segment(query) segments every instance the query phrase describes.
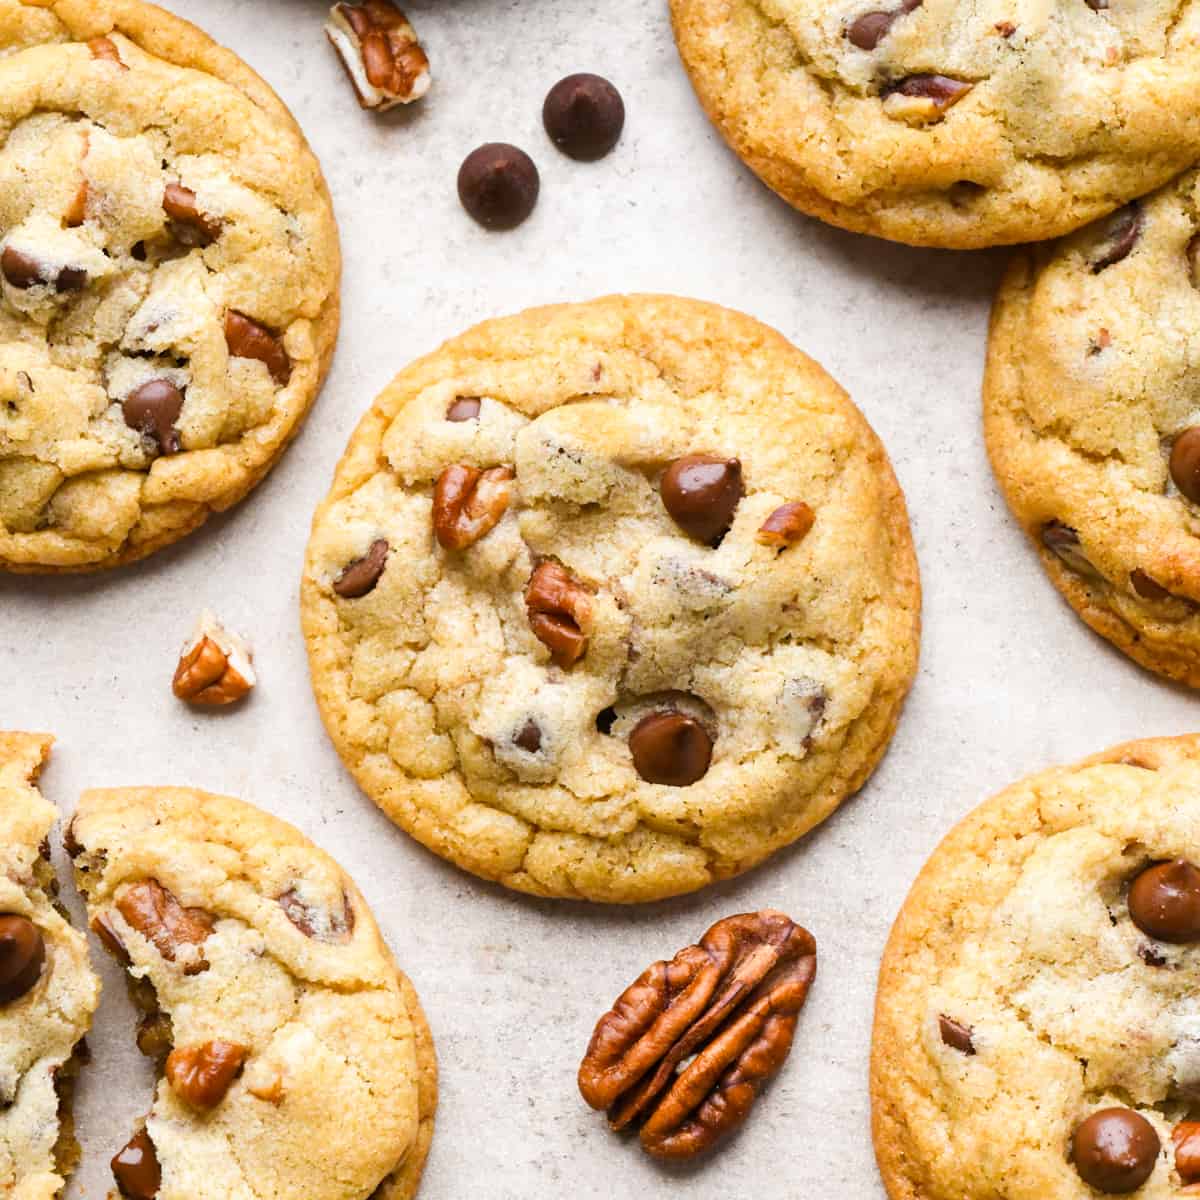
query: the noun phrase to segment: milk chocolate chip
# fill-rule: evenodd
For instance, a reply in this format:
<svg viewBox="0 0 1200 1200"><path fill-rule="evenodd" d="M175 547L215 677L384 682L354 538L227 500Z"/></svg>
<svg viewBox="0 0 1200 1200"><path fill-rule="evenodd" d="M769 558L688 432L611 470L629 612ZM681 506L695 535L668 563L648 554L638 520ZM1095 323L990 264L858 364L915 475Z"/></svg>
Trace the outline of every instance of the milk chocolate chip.
<svg viewBox="0 0 1200 1200"><path fill-rule="evenodd" d="M868 51L874 50L888 33L897 18L912 11L921 6L924 0L903 0L902 4L894 10L876 10L867 12L861 15L846 28L845 36L857 48Z"/></svg>
<svg viewBox="0 0 1200 1200"><path fill-rule="evenodd" d="M231 309L225 315L224 330L229 352L232 356L249 358L263 362L278 385L285 386L290 379L291 367L290 361L281 341L264 326L241 313Z"/></svg>
<svg viewBox="0 0 1200 1200"><path fill-rule="evenodd" d="M618 141L623 128L625 117L624 103L617 89L607 80L595 74L581 73L562 78L548 93L543 107L543 120L547 133L555 145L571 158L581 161L593 161L609 153Z"/></svg>
<svg viewBox="0 0 1200 1200"><path fill-rule="evenodd" d="M2 914L0 918L0 1005L11 1003L28 993L39 980L45 960L45 942L41 931L26 917L14 914Z"/></svg>
<svg viewBox="0 0 1200 1200"><path fill-rule="evenodd" d="M738 458L726 459L710 454L694 454L675 460L665 472L660 485L660 492L665 507L677 524L691 536L710 545L717 544L731 526L736 508L743 494L742 470Z"/></svg>
<svg viewBox="0 0 1200 1200"><path fill-rule="evenodd" d="M40 264L31 256L10 245L0 254L0 270L10 285L20 290L25 290L48 282L42 272Z"/></svg>
<svg viewBox="0 0 1200 1200"><path fill-rule="evenodd" d="M179 388L167 379L155 379L143 384L128 395L122 405L125 423L156 443L160 453L167 455L179 452L182 448L180 436L175 424L181 414L184 398Z"/></svg>
<svg viewBox="0 0 1200 1200"><path fill-rule="evenodd" d="M451 422L463 422L478 419L481 407L481 401L479 397L457 397L447 410L446 419Z"/></svg>
<svg viewBox="0 0 1200 1200"><path fill-rule="evenodd" d="M375 588L385 568L390 548L387 539L380 538L373 541L366 555L354 560L346 566L333 583L333 588L336 594L345 599L356 599L365 596Z"/></svg>
<svg viewBox="0 0 1200 1200"><path fill-rule="evenodd" d="M939 1031L942 1042L947 1046L967 1056L973 1056L977 1053L973 1040L973 1029L954 1020L945 1015L939 1015Z"/></svg>
<svg viewBox="0 0 1200 1200"><path fill-rule="evenodd" d="M1107 218L1101 233L1103 248L1091 264L1093 274L1097 274L1127 257L1133 249L1140 235L1142 224L1142 212L1139 204L1133 203L1117 211Z"/></svg>
<svg viewBox="0 0 1200 1200"><path fill-rule="evenodd" d="M221 222L203 213L198 207L196 193L177 182L166 184L162 206L169 219L171 232L181 244L191 247L206 247L219 237L222 229Z"/></svg>
<svg viewBox="0 0 1200 1200"><path fill-rule="evenodd" d="M1151 1175L1161 1149L1160 1137L1149 1121L1131 1109L1112 1107L1095 1112L1077 1127L1072 1139L1071 1156L1077 1171L1086 1184L1106 1194L1125 1194L1137 1190Z"/></svg>
<svg viewBox="0 0 1200 1200"><path fill-rule="evenodd" d="M689 786L703 777L709 768L713 746L712 738L697 720L678 711L661 711L646 715L630 733L629 744L635 769L641 778L651 783L677 787Z"/></svg>
<svg viewBox="0 0 1200 1200"><path fill-rule="evenodd" d="M121 1194L129 1200L154 1200L161 1184L161 1170L153 1143L147 1131L142 1128L111 1161L111 1169Z"/></svg>
<svg viewBox="0 0 1200 1200"><path fill-rule="evenodd" d="M1191 502L1200 504L1200 426L1194 426L1187 429L1176 438L1171 450L1169 465L1170 474L1177 488Z"/></svg>
<svg viewBox="0 0 1200 1200"><path fill-rule="evenodd" d="M1156 940L1176 944L1200 942L1200 869L1183 859L1153 865L1140 873L1132 883L1128 899L1130 918L1140 930Z"/></svg>
<svg viewBox="0 0 1200 1200"><path fill-rule="evenodd" d="M475 220L489 230L509 230L522 223L533 211L539 194L540 180L536 166L525 152L514 146L502 143L488 143L477 148L462 163L458 177L458 192L462 205Z"/></svg>

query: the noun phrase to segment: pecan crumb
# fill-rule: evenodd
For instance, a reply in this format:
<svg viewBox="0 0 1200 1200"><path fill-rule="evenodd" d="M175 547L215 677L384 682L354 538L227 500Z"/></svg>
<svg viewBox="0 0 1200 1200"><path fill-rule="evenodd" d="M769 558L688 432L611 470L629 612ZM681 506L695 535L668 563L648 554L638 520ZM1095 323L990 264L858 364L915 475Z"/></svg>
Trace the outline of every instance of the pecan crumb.
<svg viewBox="0 0 1200 1200"><path fill-rule="evenodd" d="M240 637L224 629L207 609L201 616L193 634L184 647L173 679L173 691L178 698L192 704L205 707L221 707L235 702L249 693L257 683L250 649Z"/></svg>

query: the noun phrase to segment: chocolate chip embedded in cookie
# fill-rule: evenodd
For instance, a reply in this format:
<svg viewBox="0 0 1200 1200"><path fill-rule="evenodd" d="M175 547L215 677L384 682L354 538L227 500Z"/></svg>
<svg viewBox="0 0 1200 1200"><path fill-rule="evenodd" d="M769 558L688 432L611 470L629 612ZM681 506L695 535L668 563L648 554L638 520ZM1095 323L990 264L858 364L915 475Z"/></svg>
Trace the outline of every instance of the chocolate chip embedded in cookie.
<svg viewBox="0 0 1200 1200"><path fill-rule="evenodd" d="M919 245L966 248L1037 241L1069 233L1167 182L1194 162L1200 149L1200 111L1190 102L1200 70L1200 45L1176 35L1180 9L1168 0L1150 0L1136 7L1102 0L1026 0L972 7L918 0L770 0L671 0L674 30L682 59L706 113L739 157L790 204L836 226ZM1122 234L1111 242L1112 262L1119 260L1131 218L1123 218Z"/></svg>
<svg viewBox="0 0 1200 1200"><path fill-rule="evenodd" d="M472 330L399 374L356 433L312 532L302 587L302 611L315 690L327 727L348 767L390 817L438 853L481 875L536 894L629 903L685 892L749 868L823 819L866 779L886 744L915 667L920 592L902 498L877 440L836 383L778 335L741 314L673 297L629 297L537 310Z"/></svg>
<svg viewBox="0 0 1200 1200"><path fill-rule="evenodd" d="M0 98L8 113L0 139L0 191L9 201L0 216L0 570L43 572L91 570L133 561L171 543L242 499L266 475L297 431L329 365L338 326L340 261L331 203L318 165L286 108L254 72L191 25L138 0L40 5L29 37L6 28L15 44L0 47Z"/></svg>
<svg viewBox="0 0 1200 1200"><path fill-rule="evenodd" d="M952 831L923 868L894 926L880 972L871 1066L874 1142L885 1185L893 1200L1046 1200L1091 1200L1097 1195L1176 1196L1200 1179L1200 1158L1189 1118L1200 1090L1200 963L1196 956L1200 843L1200 737L1186 736L1123 745L1072 766L1042 771L987 801Z"/></svg>
<svg viewBox="0 0 1200 1200"><path fill-rule="evenodd" d="M1200 226L1196 218L1200 173L1193 170L1133 206L1058 243L1020 253L1000 287L993 313L984 390L985 433L991 462L1010 507L1033 542L1054 585L1089 626L1143 666L1194 687L1200 685L1200 413L1190 390L1191 354L1178 332L1200 321L1200 291L1192 280L1191 260Z"/></svg>
<svg viewBox="0 0 1200 1200"><path fill-rule="evenodd" d="M149 1200L160 1192L216 1200L243 1193L249 1177L258 1192L320 1200L365 1200L372 1195L412 1200L430 1143L436 1102L436 1066L430 1034L412 985L396 967L359 892L336 864L288 825L240 801L187 790L162 788L93 792L83 795L72 824L75 872L93 922L125 962L133 1001L145 1014L138 1047L156 1061L161 1078L143 1127L111 1161L119 1191L130 1200ZM236 1155L205 1153L213 1140L238 1146Z"/></svg>

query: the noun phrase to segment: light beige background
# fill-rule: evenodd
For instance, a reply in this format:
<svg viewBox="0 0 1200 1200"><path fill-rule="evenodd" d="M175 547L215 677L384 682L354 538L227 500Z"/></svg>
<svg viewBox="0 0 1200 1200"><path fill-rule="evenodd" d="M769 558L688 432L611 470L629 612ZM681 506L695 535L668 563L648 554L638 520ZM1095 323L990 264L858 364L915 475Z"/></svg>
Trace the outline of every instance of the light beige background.
<svg viewBox="0 0 1200 1200"><path fill-rule="evenodd" d="M892 918L920 864L956 817L1018 775L1131 737L1195 729L1197 701L1141 672L1089 633L1056 597L1006 513L988 471L979 430L979 389L988 305L1004 256L924 253L840 233L793 214L738 164L703 118L675 54L663 0L420 0L410 11L433 61L434 89L415 111L382 118L360 112L323 33L320 0L175 0L176 9L240 52L290 103L322 160L338 206L346 260L343 337L331 379L298 443L250 501L184 544L133 570L75 582L0 579L0 726L53 730L60 739L45 791L67 812L86 785L186 784L239 795L297 823L353 874L426 1002L442 1061L441 1105L424 1200L688 1196L689 1200L882 1197L869 1145L866 1069L876 964ZM297 583L310 517L359 414L399 367L477 320L534 304L637 289L687 293L743 309L772 324L820 361L848 388L887 444L911 504L926 593L923 669L889 757L866 791L806 841L743 879L678 902L629 911L535 902L474 881L415 846L358 792L327 743L310 696L297 615ZM784 908L817 935L821 967L789 1062L737 1141L700 1169L664 1170L612 1134L577 1096L574 1073L596 1017L651 960L673 952L725 913L769 905ZM105 993L79 1113L86 1160L72 1195L100 1200L109 1184L108 1161L150 1099L151 1073L132 1048L133 1019L118 972L104 962ZM253 641L263 681L248 706L226 715L193 714L168 691L179 642L205 602ZM544 189L535 217L513 234L487 235L459 210L454 183L461 157L483 140L515 140L540 164ZM539 125L543 94L561 76L581 69L610 75L628 102L626 138L607 161L578 166L556 153Z"/></svg>

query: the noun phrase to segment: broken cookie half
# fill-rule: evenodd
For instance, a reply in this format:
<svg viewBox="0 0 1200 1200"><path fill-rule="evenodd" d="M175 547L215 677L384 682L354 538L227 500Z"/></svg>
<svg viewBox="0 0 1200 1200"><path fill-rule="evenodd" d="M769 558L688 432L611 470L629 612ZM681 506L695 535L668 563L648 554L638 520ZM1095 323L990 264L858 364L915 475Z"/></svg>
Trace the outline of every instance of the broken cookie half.
<svg viewBox="0 0 1200 1200"><path fill-rule="evenodd" d="M48 735L0 731L0 1195L17 1200L53 1200L80 1159L71 1117L73 1083L87 1050L83 1041L99 999L100 983L89 964L86 942L56 900L58 887L49 858L48 838L58 814L36 789L36 781L54 740Z"/></svg>
<svg viewBox="0 0 1200 1200"><path fill-rule="evenodd" d="M432 1133L436 1098L436 1064L431 1036L411 982L398 970L361 895L341 868L292 827L241 801L182 789L97 790L83 795L67 839L94 933L129 972L133 998L144 1014L137 1044L160 1068L154 1099L143 1125L112 1161L117 1189L131 1200L253 1200L264 1195L322 1200L408 1200L416 1193Z"/></svg>

